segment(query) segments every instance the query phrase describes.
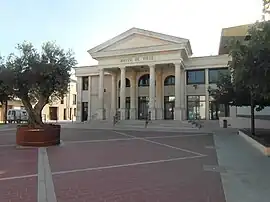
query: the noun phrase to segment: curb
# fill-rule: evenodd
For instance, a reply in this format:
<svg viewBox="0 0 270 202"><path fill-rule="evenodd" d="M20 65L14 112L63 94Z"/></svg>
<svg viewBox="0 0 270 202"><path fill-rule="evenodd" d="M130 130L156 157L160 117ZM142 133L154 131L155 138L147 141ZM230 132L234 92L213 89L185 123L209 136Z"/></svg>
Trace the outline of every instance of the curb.
<svg viewBox="0 0 270 202"><path fill-rule="evenodd" d="M238 133L242 138L243 138L250 144L258 150L263 154L266 156L270 157L270 147L266 147L250 137L243 132L244 131L239 130Z"/></svg>

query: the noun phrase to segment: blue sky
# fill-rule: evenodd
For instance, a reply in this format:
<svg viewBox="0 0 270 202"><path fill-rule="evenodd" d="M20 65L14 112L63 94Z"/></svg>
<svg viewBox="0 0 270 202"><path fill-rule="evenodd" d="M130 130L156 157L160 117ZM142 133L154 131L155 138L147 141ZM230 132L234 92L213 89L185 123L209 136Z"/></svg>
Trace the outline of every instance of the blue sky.
<svg viewBox="0 0 270 202"><path fill-rule="evenodd" d="M64 48L69 48L73 49L76 55L79 65L90 65L95 63L86 51L91 48L133 27L141 28L190 39L194 56L217 54L220 36L221 28L242 24L251 23L261 18L261 0L165 0L0 0L0 23L1 27L0 36L0 55L5 56L14 51L15 45L26 40L32 42L35 46L40 47L43 42L52 40L55 41Z"/></svg>

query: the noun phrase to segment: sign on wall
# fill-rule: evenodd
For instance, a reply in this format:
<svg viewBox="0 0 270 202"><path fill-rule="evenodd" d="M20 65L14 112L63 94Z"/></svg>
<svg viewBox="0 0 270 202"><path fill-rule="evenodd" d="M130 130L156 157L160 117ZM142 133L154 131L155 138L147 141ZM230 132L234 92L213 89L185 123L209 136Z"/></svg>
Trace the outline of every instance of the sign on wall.
<svg viewBox="0 0 270 202"><path fill-rule="evenodd" d="M120 59L120 62L123 63L133 63L145 61L152 61L154 60L154 56L148 55L150 56L139 56L124 58Z"/></svg>

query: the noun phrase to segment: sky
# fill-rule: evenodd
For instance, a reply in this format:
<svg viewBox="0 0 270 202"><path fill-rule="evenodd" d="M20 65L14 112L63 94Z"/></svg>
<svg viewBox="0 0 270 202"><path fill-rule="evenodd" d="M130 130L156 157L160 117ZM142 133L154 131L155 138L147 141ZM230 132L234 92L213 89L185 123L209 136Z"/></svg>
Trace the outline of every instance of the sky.
<svg viewBox="0 0 270 202"><path fill-rule="evenodd" d="M193 56L215 55L218 51L219 42L222 28L227 27L251 23L261 19L262 4L262 0L0 0L0 55L6 56L10 53L15 51L16 44L21 43L25 40L33 43L35 47L39 47L46 41L56 41L56 43L65 49L71 48L74 52L79 66L84 65L92 65L97 63L86 51L104 42L133 27L154 31L189 39L193 50Z"/></svg>

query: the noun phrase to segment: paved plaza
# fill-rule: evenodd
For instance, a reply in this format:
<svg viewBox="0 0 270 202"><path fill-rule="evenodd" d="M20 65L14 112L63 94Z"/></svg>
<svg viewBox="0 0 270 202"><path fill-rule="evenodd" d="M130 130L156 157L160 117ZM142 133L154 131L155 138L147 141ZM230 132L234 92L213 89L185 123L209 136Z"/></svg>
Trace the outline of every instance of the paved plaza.
<svg viewBox="0 0 270 202"><path fill-rule="evenodd" d="M0 202L33 202L37 201L60 202L85 202L92 201L109 202L113 201L126 202L154 201L165 202L177 202L181 201L202 202L226 202L232 202L237 201L237 189L239 193L245 192L245 187L235 180L240 172L241 167L232 174L231 170L235 168L236 160L230 165L231 161L222 150L227 139L222 140L214 134L199 131L189 132L172 132L113 130L62 128L62 146L43 148L19 148L15 146L15 129L7 129L0 131ZM221 134L221 138L230 138L237 136L233 134ZM261 196L261 202L265 202L263 192L257 191ZM265 170L270 164L263 159L258 160L265 163ZM252 177L248 186L253 185ZM266 186L263 191L269 191ZM234 180L235 185L231 184Z"/></svg>

